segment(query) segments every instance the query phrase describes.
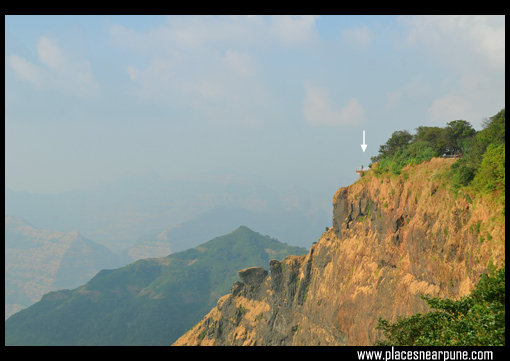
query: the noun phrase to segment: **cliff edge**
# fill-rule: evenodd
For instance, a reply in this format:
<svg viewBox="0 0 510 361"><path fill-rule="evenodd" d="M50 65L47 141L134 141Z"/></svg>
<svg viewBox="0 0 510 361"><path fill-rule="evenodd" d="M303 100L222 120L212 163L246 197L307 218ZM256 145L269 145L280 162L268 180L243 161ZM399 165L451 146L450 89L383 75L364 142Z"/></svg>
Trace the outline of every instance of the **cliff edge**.
<svg viewBox="0 0 510 361"><path fill-rule="evenodd" d="M444 298L448 297L456 299L469 293L477 283L481 274L503 264L505 257L505 224L502 212L504 205L498 205L486 198L461 192L455 194L446 187L447 171L454 160L435 158L428 162L404 168L401 176L377 178L372 172L368 172L358 181L337 191L333 198L333 227L326 231L305 256L288 256L282 261L270 260L270 272L257 268L238 271L242 281L235 283L229 294L222 297L215 308L201 321L176 341L174 345L372 345L383 336L376 328L379 316L394 323L398 316L406 316L429 311L428 305L420 298L421 294Z"/></svg>

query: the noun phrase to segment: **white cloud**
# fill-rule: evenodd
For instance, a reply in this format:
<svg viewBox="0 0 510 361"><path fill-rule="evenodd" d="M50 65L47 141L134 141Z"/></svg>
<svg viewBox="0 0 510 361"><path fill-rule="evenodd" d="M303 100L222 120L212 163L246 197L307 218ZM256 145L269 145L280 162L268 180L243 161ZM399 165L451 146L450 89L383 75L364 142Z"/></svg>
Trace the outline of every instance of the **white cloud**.
<svg viewBox="0 0 510 361"><path fill-rule="evenodd" d="M39 61L46 66L44 68L33 63L28 60L13 54L8 56L7 62L17 75L24 80L30 82L37 90L52 89L58 89L64 92L87 98L98 96L99 88L97 82L94 80L89 62L84 60L69 59L55 41L42 35L36 45Z"/></svg>
<svg viewBox="0 0 510 361"><path fill-rule="evenodd" d="M289 18L273 19L271 18L231 16L227 17L169 17L168 24L152 29L145 33L139 33L116 24L110 26L111 43L129 48L141 54L150 64L144 67L130 65L126 67L126 73L133 82L136 94L145 100L189 106L207 112L208 116L219 109L231 109L234 102L241 113L252 112L253 107L259 109L267 103L267 93L262 86L264 80L259 71L257 62L252 54L262 47L283 43L294 44L303 38L314 22L306 18ZM292 40L286 32L293 28L297 33L298 37ZM215 107L212 111L206 107Z"/></svg>
<svg viewBox="0 0 510 361"><path fill-rule="evenodd" d="M364 26L357 28L342 31L342 39L348 43L356 46L363 47L369 47L372 36L373 38L373 33L369 30L367 26Z"/></svg>
<svg viewBox="0 0 510 361"><path fill-rule="evenodd" d="M248 85L256 86L253 81L254 70L248 55L239 53L231 50L226 50L225 56L206 54L199 60L204 60L204 63L197 62L195 58L188 61L179 61L172 57L151 59L149 66L142 70L129 65L126 70L130 78L134 83L139 84L138 94L143 98L155 101L166 100L171 96L178 96L191 104L197 104L197 96L210 100L232 101L237 100L241 94L245 94Z"/></svg>
<svg viewBox="0 0 510 361"><path fill-rule="evenodd" d="M340 110L335 109L330 98L329 92L325 88L315 85L310 85L309 83L305 83L306 93L303 103L303 114L308 124L315 126L325 125L328 126L347 126L359 124L363 124L365 121L365 113L363 108L359 101L355 98L351 98L346 106Z"/></svg>
<svg viewBox="0 0 510 361"><path fill-rule="evenodd" d="M443 124L447 122L460 119L467 120L472 120L472 113L471 104L463 98L455 94L451 93L443 97L435 100L432 105L428 110L428 114L432 121Z"/></svg>
<svg viewBox="0 0 510 361"><path fill-rule="evenodd" d="M294 46L308 42L316 37L315 23L318 16L272 16L268 17L256 16L188 16L184 17L174 16L169 16L166 25L156 27L144 33L134 31L118 24L109 24L110 43L134 50L142 54L153 56L159 56L172 53L177 49L187 54L216 48L220 46L226 48L238 47L244 49L266 49L275 45Z"/></svg>
<svg viewBox="0 0 510 361"><path fill-rule="evenodd" d="M47 38L42 36L36 46L38 53L39 60L47 66L52 69L58 71L63 67L66 67L66 61L61 51L57 45L56 41Z"/></svg>
<svg viewBox="0 0 510 361"><path fill-rule="evenodd" d="M414 98L419 97L424 97L430 90L430 85L426 81L423 73L418 75L411 78L407 83L403 85L401 89L403 93L407 96Z"/></svg>
<svg viewBox="0 0 510 361"><path fill-rule="evenodd" d="M271 18L275 26L276 32L281 40L286 43L294 44L304 42L310 40L314 33L315 22L318 16L276 16Z"/></svg>
<svg viewBox="0 0 510 361"><path fill-rule="evenodd" d="M387 94L388 102L385 106L383 110L388 111L389 111L397 107L401 103L402 95L403 95L402 91L394 91L392 92L388 92Z"/></svg>
<svg viewBox="0 0 510 361"><path fill-rule="evenodd" d="M505 16L486 16L460 15L458 16L425 16L403 17L398 19L409 27L408 44L412 45L423 44L429 53L437 60L443 63L451 63L462 66L471 64L474 58L498 71L504 70L505 62Z"/></svg>
<svg viewBox="0 0 510 361"><path fill-rule="evenodd" d="M280 16L266 17L254 16L186 17L184 18L171 16L166 25L154 28L145 33L140 33L116 24L110 24L110 43L134 50L149 59L150 65L143 70L130 65L127 69L128 76L134 81L138 81L142 87L146 89L145 96L152 92L156 99L163 88L173 92L190 93L190 88L198 89L204 86L204 78L210 89L212 83L222 84L223 94L235 94L239 92L238 83L233 77L254 77L256 73L256 63L250 54L261 49L267 49L272 47L293 46L309 42L316 35L315 26L316 16ZM179 83L179 77L172 79L173 85L168 85L169 73L189 74L189 84ZM226 49L221 55L219 49ZM200 93L211 95L210 91ZM227 78L218 79L220 75ZM150 92L151 87L154 91Z"/></svg>
<svg viewBox="0 0 510 361"><path fill-rule="evenodd" d="M253 65L252 67L250 56L246 54L241 54L232 50L227 50L225 54L224 61L225 65L229 68L235 73L242 76L248 76L254 73Z"/></svg>
<svg viewBox="0 0 510 361"><path fill-rule="evenodd" d="M28 82L33 84L36 89L42 89L44 85L46 75L44 70L36 65L25 59L16 55L12 54L7 57L7 63L15 72L19 77Z"/></svg>
<svg viewBox="0 0 510 361"><path fill-rule="evenodd" d="M131 66L127 66L127 72L132 81L139 83L143 91L154 92L152 91L158 92L166 89L164 85L169 83L172 79L174 74L172 62L157 58L152 60L149 66L146 70L141 70Z"/></svg>
<svg viewBox="0 0 510 361"><path fill-rule="evenodd" d="M504 107L505 101L505 16L468 16L424 16L400 17L399 20L408 27L407 41L408 45L423 52L425 64L428 57L434 60L434 66L439 66L442 72L447 71L448 76L442 81L436 84L438 93L447 95L436 98L431 104L428 114L433 121L440 122L461 119L476 123L484 117L494 114Z"/></svg>
<svg viewBox="0 0 510 361"><path fill-rule="evenodd" d="M267 64L258 63L257 55L278 49L298 48L311 45L317 36L315 25L317 17L313 16L197 16L169 16L166 24L141 32L116 24L109 25L110 44L129 49L142 57L149 64L145 66L130 64L126 68L126 74L133 82L133 92L145 101L163 103L171 107L187 107L190 111L199 111L203 119L218 119L255 124L260 122L252 119L268 119L267 112L280 106L268 87Z"/></svg>
<svg viewBox="0 0 510 361"><path fill-rule="evenodd" d="M402 109L406 107L406 102L408 100L423 98L427 97L430 91L430 86L425 81L423 73L413 77L406 83L397 90L391 91L386 93L387 98L388 100L382 109L382 111L387 112L392 111L396 109ZM404 97L406 101L403 101Z"/></svg>

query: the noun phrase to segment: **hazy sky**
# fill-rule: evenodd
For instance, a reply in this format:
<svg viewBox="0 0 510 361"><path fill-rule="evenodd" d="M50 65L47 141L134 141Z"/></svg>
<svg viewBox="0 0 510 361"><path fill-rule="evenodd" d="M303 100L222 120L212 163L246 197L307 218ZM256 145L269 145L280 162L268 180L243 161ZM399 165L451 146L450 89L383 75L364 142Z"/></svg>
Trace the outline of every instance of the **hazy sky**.
<svg viewBox="0 0 510 361"><path fill-rule="evenodd" d="M5 65L6 188L42 193L55 193L92 186L100 182L115 180L128 171L143 172L152 170L163 176L228 173L251 177L277 189L293 184L309 189L344 186L357 179L355 166L366 165L394 130L413 130L420 125L443 126L450 120L465 119L479 130L482 118L494 115L505 106L505 16L286 16L270 17L248 16L225 17L155 16L5 16ZM363 129L366 133L367 152L361 150Z"/></svg>

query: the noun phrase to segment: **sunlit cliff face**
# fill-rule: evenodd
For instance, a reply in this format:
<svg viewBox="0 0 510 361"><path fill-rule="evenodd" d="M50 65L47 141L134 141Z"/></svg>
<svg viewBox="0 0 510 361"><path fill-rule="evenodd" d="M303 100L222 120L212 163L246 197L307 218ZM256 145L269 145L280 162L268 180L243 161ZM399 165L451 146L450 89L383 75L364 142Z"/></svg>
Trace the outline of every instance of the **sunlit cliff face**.
<svg viewBox="0 0 510 361"><path fill-rule="evenodd" d="M457 298L470 292L479 280L479 276L490 268L500 266L504 260L505 225L501 207L485 198L463 193L455 194L446 188L444 178L452 160L435 158L417 166L404 168L402 176L393 178L378 178L370 172L351 186L339 189L333 197L333 227L324 233L306 256L289 256L281 262L272 259L268 276L257 285L246 282L235 284L230 294L221 298L217 306L198 324L174 344L182 345L372 345L383 335L375 329L379 317L392 321L400 317L428 311L428 307L420 295Z"/></svg>

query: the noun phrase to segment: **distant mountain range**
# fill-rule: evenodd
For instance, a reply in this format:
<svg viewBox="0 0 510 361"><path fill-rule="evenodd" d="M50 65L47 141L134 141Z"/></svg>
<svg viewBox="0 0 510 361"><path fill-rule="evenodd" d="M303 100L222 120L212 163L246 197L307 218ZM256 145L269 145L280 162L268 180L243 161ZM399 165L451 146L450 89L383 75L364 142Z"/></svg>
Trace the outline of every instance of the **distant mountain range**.
<svg viewBox="0 0 510 361"><path fill-rule="evenodd" d="M114 254L106 247L86 238L75 230L70 232L51 231L38 229L20 217L6 216L5 249L6 260L5 277L6 281L5 294L5 319L14 313L39 301L44 293L65 288L73 288L83 284L92 278L100 270L120 267L140 259L162 257L194 247L208 240L225 234L242 224L261 231L261 233L283 238L295 245L310 247L312 241L324 230L323 211L319 209L306 215L298 210L280 210L273 213L260 213L241 208L231 208L219 205L193 219L151 235L141 236L134 245Z"/></svg>
<svg viewBox="0 0 510 361"><path fill-rule="evenodd" d="M158 233L141 237L133 246L120 252L120 255L136 259L165 256L173 252L179 252L194 247L207 240L227 233L242 223L253 229L257 229L263 234L268 234L281 241L286 239L290 244L309 248L311 244L324 230L328 223L324 222L325 212L320 209L307 214L297 210L286 210L282 209L273 213L263 213L251 211L243 208L231 208L219 205L191 220L187 221Z"/></svg>
<svg viewBox="0 0 510 361"><path fill-rule="evenodd" d="M211 240L196 247L161 258L145 259L115 270L103 270L84 285L72 290L61 290L48 293L37 303L11 316L5 323L5 345L170 345L212 309L221 295L228 293L234 282L239 280L237 270L249 267L267 267L271 259L282 259L289 255L303 255L307 251L303 248L290 246L241 226L231 233Z"/></svg>
<svg viewBox="0 0 510 361"><path fill-rule="evenodd" d="M106 247L89 240L76 231L68 232L53 232L45 230L40 230L19 217L5 216L5 315L6 319L14 313L40 300L43 295L49 291L65 288L74 288L88 281L102 269L111 268L116 268L128 263L130 259L114 254Z"/></svg>
<svg viewBox="0 0 510 361"><path fill-rule="evenodd" d="M303 190L289 188L288 192L283 194L270 189L262 184L249 179L235 176L204 176L164 178L153 172L139 174L130 172L116 181L84 190L71 191L60 194L35 194L5 189L5 214L22 217L42 229L67 232L78 230L86 237L106 246L115 253L132 246L136 243L140 244L147 241L147 235L159 235L162 231L184 226L186 222L194 219L218 206L233 209L240 209L240 215L244 214L249 222L253 220L255 228L290 244L308 245L310 237L299 237L303 233L317 235L319 224L321 230L330 225L329 199L319 201ZM225 224L215 235L219 235L243 223L234 224L221 215L228 211L217 209L213 217ZM154 247L164 254L168 249L154 242L151 247L146 242L142 249L130 251L134 255L148 254L147 248ZM205 232L203 238L197 237L197 242L204 242L211 235ZM294 233L288 233L283 230L296 229ZM288 218L296 220L293 224L289 223ZM186 249L177 247L171 251ZM210 223L206 229L212 229ZM169 233L179 233L175 230ZM170 240L175 243L183 242Z"/></svg>
<svg viewBox="0 0 510 361"><path fill-rule="evenodd" d="M332 221L319 202L303 190L290 187L284 195L248 179L235 176L207 176L163 178L153 172L138 174L127 174L117 181L85 190L79 190L53 195L32 194L5 189L6 231L5 255L6 259L5 318L37 301L47 292L64 288L73 288L86 282L102 269L121 267L139 259L163 257L188 249L229 232L242 224L291 245L309 247Z"/></svg>

